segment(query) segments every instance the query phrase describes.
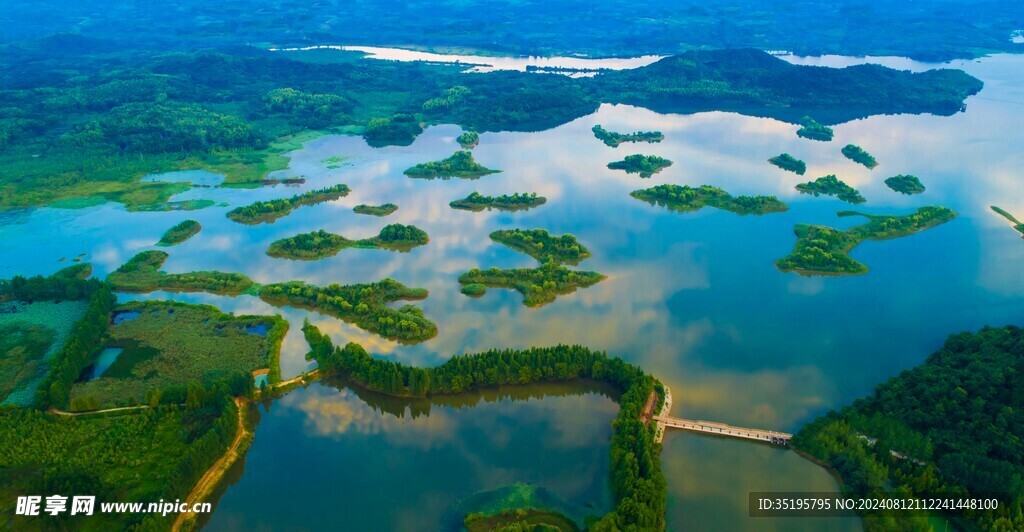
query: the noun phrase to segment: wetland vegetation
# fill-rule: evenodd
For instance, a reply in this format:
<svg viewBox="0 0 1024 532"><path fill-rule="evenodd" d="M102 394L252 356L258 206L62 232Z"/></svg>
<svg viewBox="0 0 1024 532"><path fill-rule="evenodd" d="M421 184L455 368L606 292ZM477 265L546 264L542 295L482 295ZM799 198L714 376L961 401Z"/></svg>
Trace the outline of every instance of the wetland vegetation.
<svg viewBox="0 0 1024 532"><path fill-rule="evenodd" d="M1005 210L997 206L992 205L994 206L990 206L991 209L1011 223L1011 224L1022 236L1024 239L1024 224L1017 219L1011 214Z"/></svg>
<svg viewBox="0 0 1024 532"><path fill-rule="evenodd" d="M485 175L501 172L487 168L475 161L470 151L459 151L444 160L426 163L420 163L408 169L404 173L409 177L414 178L433 179L437 178L442 179L456 178L467 179L477 179Z"/></svg>
<svg viewBox="0 0 1024 532"><path fill-rule="evenodd" d="M802 193L816 196L823 195L834 196L843 201L854 204L864 203L866 201L856 188L851 187L844 182L838 179L837 176L831 174L819 178L813 181L796 185L796 189Z"/></svg>
<svg viewBox="0 0 1024 532"><path fill-rule="evenodd" d="M449 204L452 208L477 212L493 209L508 211L525 210L542 205L547 201L545 197L539 196L535 193L515 193L511 195L491 196L486 196L474 191L465 198L453 201Z"/></svg>
<svg viewBox="0 0 1024 532"><path fill-rule="evenodd" d="M484 270L474 268L459 276L458 282L466 287L474 285L469 296L482 296L484 291L476 286L490 288L508 288L518 290L524 297L524 305L531 307L540 306L554 301L558 296L573 293L579 288L585 288L604 280L605 276L596 272L571 270L555 261L547 262L536 268L499 269L495 268Z"/></svg>
<svg viewBox="0 0 1024 532"><path fill-rule="evenodd" d="M801 120L802 127L797 131L797 135L806 139L822 141L831 141L834 136L834 132L832 128L819 123L810 117L806 116Z"/></svg>
<svg viewBox="0 0 1024 532"><path fill-rule="evenodd" d="M875 168L878 164L874 157L858 146L852 144L848 144L841 149L844 156L853 161L861 164L870 169Z"/></svg>
<svg viewBox="0 0 1024 532"><path fill-rule="evenodd" d="M806 171L806 166L805 162L794 157L787 153L783 153L779 155L768 159L770 163L782 169L793 172L799 175L803 175Z"/></svg>
<svg viewBox="0 0 1024 532"><path fill-rule="evenodd" d="M271 257L301 260L316 260L332 256L349 247L386 249L396 251L408 251L415 247L424 245L430 241L426 232L412 225L390 224L381 229L376 237L357 240L351 240L339 235L320 230L278 240L272 243L266 253Z"/></svg>
<svg viewBox="0 0 1024 532"><path fill-rule="evenodd" d="M596 138L602 141L607 145L611 147L616 147L625 142L639 142L656 143L664 140L664 135L658 131L647 132L641 131L626 134L605 130L601 125L595 125L592 130Z"/></svg>
<svg viewBox="0 0 1024 532"><path fill-rule="evenodd" d="M173 246L184 242L198 233L201 229L201 225L196 220L185 220L166 231L156 245L163 246Z"/></svg>
<svg viewBox="0 0 1024 532"><path fill-rule="evenodd" d="M239 207L228 212L228 218L239 223L250 225L254 225L262 223L271 223L289 214L298 207L332 201L345 196L350 192L349 186L342 184L332 186L299 194L289 197L267 201L259 201L247 206Z"/></svg>
<svg viewBox="0 0 1024 532"><path fill-rule="evenodd" d="M620 408L613 426L610 456L612 466L615 509L589 527L596 531L664 529L666 483L661 471L659 458L660 446L654 442L654 425L645 425L641 417L649 398L664 398L664 389L656 379L636 366L584 347L561 345L521 350L492 350L476 354L454 356L438 367L422 368L373 357L359 344L351 343L342 348L334 346L328 336L322 334L307 321L302 329L311 348L310 355L325 374L342 376L368 389L395 396L421 397L460 393L495 386L590 379L610 384L622 393L618 400Z"/></svg>
<svg viewBox="0 0 1024 532"><path fill-rule="evenodd" d="M670 184L664 184L649 188L633 191L630 195L653 205L664 206L671 210L683 212L698 210L706 206L710 206L742 215L752 214L759 215L786 211L788 207L774 196L732 196L720 188L707 185L703 185L696 188Z"/></svg>
<svg viewBox="0 0 1024 532"><path fill-rule="evenodd" d="M956 516L983 530L1024 530L1024 514L1020 513L1024 499L1024 444L1019 437L1024 421L1024 385L1018 377L1024 370L1024 330L1014 326L1000 328L984 328L978 332L950 335L945 344L921 365L905 371L877 387L873 393L804 426L793 438L792 445L831 466L842 478L844 491L859 495L899 492L918 497L960 494L1000 498L999 509L956 512ZM866 530L929 528L926 516L889 516L864 512Z"/></svg>
<svg viewBox="0 0 1024 532"><path fill-rule="evenodd" d="M658 156L634 154L627 156L621 161L611 162L606 166L610 169L623 170L629 173L638 173L641 178L649 178L663 169L672 165L672 161Z"/></svg>
<svg viewBox="0 0 1024 532"><path fill-rule="evenodd" d="M547 230L541 229L524 230L520 229L512 229L508 230L496 230L489 235L491 239L508 247L526 254L543 263L548 262L575 264L591 256L589 250L578 242L575 236L571 234L564 234L560 236L551 235Z"/></svg>
<svg viewBox="0 0 1024 532"><path fill-rule="evenodd" d="M911 175L905 175L901 174L886 179L884 182L891 190L906 195L911 195L923 193L926 189L917 176Z"/></svg>
<svg viewBox="0 0 1024 532"><path fill-rule="evenodd" d="M217 294L238 295L247 291L254 285L253 281L243 274L214 271L200 271L176 274L170 274L159 270L169 256L166 252L157 250L141 252L107 276L106 282L115 290L126 292L138 292L142 293L163 290L173 292L182 292L203 291Z"/></svg>
<svg viewBox="0 0 1024 532"><path fill-rule="evenodd" d="M251 381L255 370L270 370L271 384L279 379L278 359L281 342L289 324L279 316L235 316L220 312L216 307L165 301L140 301L119 305L113 311L135 313L136 317L108 327L106 345L119 347L124 350L100 377L72 385L69 408L73 411L90 410L140 404L181 404L186 402L190 386L197 382L206 389L218 382ZM234 384L233 388L245 389L244 385Z"/></svg>
<svg viewBox="0 0 1024 532"><path fill-rule="evenodd" d="M386 203L384 204L375 206L371 205L361 204L354 207L353 211L358 214L369 215L381 217L387 216L398 210L398 206L392 203Z"/></svg>
<svg viewBox="0 0 1024 532"><path fill-rule="evenodd" d="M406 305L398 309L391 308L388 304L403 300L419 300L428 296L427 290L419 288L410 288L392 279L386 278L378 282L344 285L334 284L324 287L313 286L300 281L263 285L259 292L260 298L275 306L287 305L311 309L350 322L367 331L404 342L417 343L431 338L437 334L437 326L423 315L422 310L412 305Z"/></svg>
<svg viewBox="0 0 1024 532"><path fill-rule="evenodd" d="M854 275L867 273L868 267L852 258L847 254L864 240L882 240L906 236L950 221L957 216L956 212L944 207L928 206L919 208L914 214L900 216L892 215L870 215L849 211L839 212L838 216L863 216L869 219L867 223L845 230L840 230L818 225L798 224L795 229L797 240L792 253L776 262L776 266L783 271L793 271L807 275Z"/></svg>
<svg viewBox="0 0 1024 532"><path fill-rule="evenodd" d="M479 134L475 131L465 131L457 137L456 141L458 142L463 149L471 149L476 146L479 142Z"/></svg>

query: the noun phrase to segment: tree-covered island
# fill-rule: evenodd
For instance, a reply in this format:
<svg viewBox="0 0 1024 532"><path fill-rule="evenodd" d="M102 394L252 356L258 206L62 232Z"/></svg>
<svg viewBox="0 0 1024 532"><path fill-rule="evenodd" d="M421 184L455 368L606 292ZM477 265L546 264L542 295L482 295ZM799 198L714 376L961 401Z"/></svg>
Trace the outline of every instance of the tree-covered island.
<svg viewBox="0 0 1024 532"><path fill-rule="evenodd" d="M333 186L311 191L289 197L267 201L259 201L247 206L239 207L228 212L227 217L236 222L248 225L254 225L262 223L272 223L278 219L288 215L293 210L302 206L311 205L334 200L346 196L350 191L349 187L343 183Z"/></svg>
<svg viewBox="0 0 1024 532"><path fill-rule="evenodd" d="M511 195L491 196L486 196L474 191L465 198L452 201L449 205L454 209L467 210L477 212L493 209L508 211L514 211L525 210L542 205L546 202L546 198L535 193L515 193Z"/></svg>
<svg viewBox="0 0 1024 532"><path fill-rule="evenodd" d="M588 249L577 241L576 237L571 234L564 234L560 236L551 235L547 230L541 229L524 230L519 228L509 230L496 230L489 235L492 240L515 250L526 254L543 263L552 261L559 263L575 264L591 256Z"/></svg>
<svg viewBox="0 0 1024 532"><path fill-rule="evenodd" d="M865 240L885 240L909 235L953 220L958 215L954 210L937 206L920 207L914 214L900 216L892 215L869 215L851 211L841 211L838 216L863 216L869 219L867 223L844 230L817 225L799 224L795 227L797 241L791 254L777 261L776 266L783 271L792 271L805 275L855 275L867 273L867 266L851 258L848 253L855 247Z"/></svg>
<svg viewBox="0 0 1024 532"><path fill-rule="evenodd" d="M656 143L664 140L664 135L658 131L647 132L641 131L626 134L605 130L601 125L595 125L592 130L596 138L602 141L607 145L611 147L616 147L625 142L639 142Z"/></svg>
<svg viewBox="0 0 1024 532"><path fill-rule="evenodd" d="M627 156L621 161L616 161L608 164L607 168L617 170L623 170L629 173L638 173L641 178L649 178L663 169L672 165L672 161L658 156L635 154Z"/></svg>
<svg viewBox="0 0 1024 532"><path fill-rule="evenodd" d="M866 201L861 195L858 190L848 185L844 182L840 180L834 175L827 175L810 182L798 184L794 187L802 193L815 196L824 195L833 196L843 201L854 204L864 203Z"/></svg>
<svg viewBox="0 0 1024 532"><path fill-rule="evenodd" d="M185 220L166 231L156 245L163 246L171 246L179 244L186 241L201 230L201 225L196 220Z"/></svg>
<svg viewBox="0 0 1024 532"><path fill-rule="evenodd" d="M925 188L917 176L911 175L904 175L900 174L886 179L884 182L891 190L907 195L919 194L924 192Z"/></svg>
<svg viewBox="0 0 1024 532"><path fill-rule="evenodd" d="M878 164L874 157L858 146L852 144L848 144L841 149L844 156L853 161L861 164L870 169L872 169L878 166Z"/></svg>
<svg viewBox="0 0 1024 532"><path fill-rule="evenodd" d="M485 270L474 268L458 277L459 283L466 286L477 285L489 288L508 288L517 290L524 295L524 304L529 307L540 306L554 301L557 296L575 292L577 288L585 288L604 280L605 276L595 272L570 270L554 260L543 264L537 268L500 269L492 268ZM474 287L468 295L475 296L483 295L479 288Z"/></svg>
<svg viewBox="0 0 1024 532"><path fill-rule="evenodd" d="M671 210L683 212L698 210L706 206L710 206L742 215L752 214L760 215L787 211L788 207L774 196L733 196L719 188L708 185L702 185L696 188L671 184L664 184L649 188L633 191L630 195L653 205L664 206Z"/></svg>
<svg viewBox="0 0 1024 532"><path fill-rule="evenodd" d="M387 216L398 210L398 206L392 203L387 203L380 205L371 205L361 204L354 207L353 211L358 214L369 215L381 217Z"/></svg>
<svg viewBox="0 0 1024 532"><path fill-rule="evenodd" d="M459 143L462 148L467 150L471 149L476 146L479 142L479 133L475 131L465 131L457 137L456 141Z"/></svg>
<svg viewBox="0 0 1024 532"><path fill-rule="evenodd" d="M1024 224L1017 219L1012 214L1005 210L997 206L989 206L993 211L1001 216L1011 223L1011 224L1017 231L1021 233L1023 239L1024 237Z"/></svg>
<svg viewBox="0 0 1024 532"><path fill-rule="evenodd" d="M1024 530L1024 459L1024 380L1024 329L1008 326L952 335L920 366L904 371L876 388L871 394L805 425L792 439L792 446L829 465L842 480L843 491L852 495L871 496L896 495L923 498L962 495L999 498L998 508L943 512L958 528L999 531ZM930 530L929 512L876 512L860 511L866 530Z"/></svg>
<svg viewBox="0 0 1024 532"><path fill-rule="evenodd" d="M806 166L805 162L794 157L787 153L783 153L779 155L768 159L768 162L782 169L787 170L802 175L806 172Z"/></svg>
<svg viewBox="0 0 1024 532"><path fill-rule="evenodd" d="M346 285L333 284L323 287L313 286L300 281L263 285L259 291L259 297L275 306L289 305L309 309L347 321L367 331L407 343L417 343L433 337L437 334L437 326L424 316L421 309L412 305L406 305L398 309L390 308L389 303L405 300L419 300L427 297L428 290L420 288L412 288L392 279L386 278L378 282Z"/></svg>
<svg viewBox="0 0 1024 532"><path fill-rule="evenodd" d="M143 293L161 290L172 292L186 292L203 291L217 294L236 295L248 291L254 284L250 278L238 273L228 273L216 271L201 271L186 273L170 274L159 270L169 256L165 251L152 250L141 252L107 276L106 281L114 290L126 292L139 292Z"/></svg>
<svg viewBox="0 0 1024 532"><path fill-rule="evenodd" d="M803 138L821 141L832 141L834 134L832 128L822 125L809 116L805 116L801 121L802 127L797 131L797 135Z"/></svg>
<svg viewBox="0 0 1024 532"><path fill-rule="evenodd" d="M426 232L412 225L390 224L381 229L376 237L354 240L322 230L305 233L277 240L268 247L267 256L297 260L316 260L332 256L349 247L386 249L394 251L407 251L430 242Z"/></svg>
<svg viewBox="0 0 1024 532"><path fill-rule="evenodd" d="M418 164L408 169L404 173L409 177L414 178L433 179L437 178L444 179L454 178L469 179L477 179L485 175L497 173L501 171L487 168L475 161L470 151L459 151L444 160Z"/></svg>

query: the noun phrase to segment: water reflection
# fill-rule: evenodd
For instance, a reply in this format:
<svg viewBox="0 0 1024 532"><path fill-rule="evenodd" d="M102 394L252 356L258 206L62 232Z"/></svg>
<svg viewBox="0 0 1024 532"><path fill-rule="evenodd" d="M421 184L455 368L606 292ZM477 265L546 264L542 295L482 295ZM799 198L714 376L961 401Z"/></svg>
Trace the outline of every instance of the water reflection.
<svg viewBox="0 0 1024 532"><path fill-rule="evenodd" d="M483 165L504 170L476 181L408 180L401 172L416 163L441 159L457 150L457 126L432 126L409 147L369 148L359 137L319 137L291 155L291 167L275 177L305 177L303 186L253 189L195 188L173 199L205 198L238 205L344 182L354 191L338 201L300 209L273 224L250 227L227 221L224 206L185 213L130 213L112 203L75 210L31 209L0 219L0 275L50 273L66 265L58 259L86 252L101 277L141 250L151 249L166 229L189 217L203 224L203 232L170 250L169 272L211 269L242 272L262 283L297 279L316 284L370 282L387 276L431 292L418 306L440 327L437 338L407 347L312 311L271 307L253 296L223 297L201 294L125 296L121 298L166 298L213 304L227 311L260 314L280 313L293 324L284 342L283 375L292 377L311 367L299 326L307 317L339 344L358 340L371 352L416 365L436 365L458 353L576 342L638 363L673 387L677 415L791 432L811 418L868 392L881 381L924 360L951 332L1022 321L1024 244L989 205L1024 214L1024 194L1019 171L1024 165L1024 56L1002 55L959 64L986 83L984 91L968 100L966 112L947 117L924 115L876 116L839 125L833 143L797 139L795 126L774 120L721 112L669 116L630 106L602 106L597 113L540 133L484 133L473 155ZM907 213L922 205L939 204L958 210L957 220L912 236L859 245L851 255L871 268L867 276L807 279L779 272L772 263L793 249L795 223L819 223L843 229L861 221L834 215L850 206L835 199L801 196L793 185L832 172L860 190L869 202L856 208L869 213ZM490 231L518 227L575 234L594 254L579 267L609 275L609 279L535 309L523 307L520 293L491 289L479 300L459 294L458 274L472 267L530 267L535 260L489 241ZM387 223L415 224L428 232L432 243L403 254L364 249L314 262L281 261L264 255L272 240L317 229L352 235L374 234ZM678 214L629 198L629 191L662 183L717 185L734 194L775 194L792 207L786 213L745 218L713 209ZM513 213L455 211L447 203L475 191L490 195L534 191L549 198L544 207ZM676 163L648 180L606 169L606 163L634 153L661 155ZM706 510L744 521L731 502L744 483L724 474L701 500ZM606 147L589 130L596 123L614 131L661 130L667 137L662 143ZM792 456L770 474L795 486L821 472L815 465ZM277 471L275 481L289 486L303 482L303 470L273 469L271 453L250 464L245 475L266 480L265 466ZM383 453L401 452L385 436L387 427L437 421L433 407L429 418L381 416L376 442ZM884 178L901 173L916 174L928 189L922 195L904 196L886 188ZM881 165L873 171L846 160L838 150L848 142L863 146ZM806 176L780 171L765 160L784 151L808 163ZM309 417L298 407L283 407L277 430L304 430ZM395 202L401 209L386 219L356 215L353 205ZM698 500L683 487L683 474L669 473L669 488L680 509ZM401 461L337 475L410 475ZM694 511L671 511L670 527L711 526ZM735 458L716 452L704 454L700 465L728 470ZM667 446L664 461L687 460L688 446ZM513 415L494 434L527 430ZM409 508L433 508L421 493L408 501ZM323 160L344 155L349 166L329 169ZM277 449L308 446L287 440L282 431ZM753 469L735 472L755 482L763 473ZM551 427L542 424L528 426L547 435ZM477 409L465 409L450 417L472 416Z"/></svg>

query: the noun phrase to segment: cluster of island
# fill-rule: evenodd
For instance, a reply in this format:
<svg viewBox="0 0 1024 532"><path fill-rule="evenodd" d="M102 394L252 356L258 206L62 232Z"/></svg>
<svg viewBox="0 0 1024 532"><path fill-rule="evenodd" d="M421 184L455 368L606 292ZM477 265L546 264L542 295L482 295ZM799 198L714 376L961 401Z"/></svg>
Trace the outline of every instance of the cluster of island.
<svg viewBox="0 0 1024 532"><path fill-rule="evenodd" d="M425 245L430 241L426 232L412 225L390 224L381 229L376 237L354 240L322 230L305 233L278 240L272 243L266 252L270 257L300 260L317 260L335 255L343 249L351 247L364 248L376 248L397 251L408 251L415 247Z"/></svg>

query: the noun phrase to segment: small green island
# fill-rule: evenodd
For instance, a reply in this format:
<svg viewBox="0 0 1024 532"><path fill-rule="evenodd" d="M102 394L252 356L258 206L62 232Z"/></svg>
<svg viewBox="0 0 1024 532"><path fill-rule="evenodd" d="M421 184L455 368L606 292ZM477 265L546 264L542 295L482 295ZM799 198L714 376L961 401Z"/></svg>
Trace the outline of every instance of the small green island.
<svg viewBox="0 0 1024 532"><path fill-rule="evenodd" d="M900 174L886 179L884 182L891 190L907 195L919 194L924 192L925 188L917 176L911 175L904 175Z"/></svg>
<svg viewBox="0 0 1024 532"><path fill-rule="evenodd" d="M343 249L353 247L371 249L385 249L395 251L407 251L430 242L426 232L412 225L390 224L381 229L376 237L357 240L351 240L339 235L322 230L305 233L275 241L268 247L267 256L297 260L317 260L335 255Z"/></svg>
<svg viewBox="0 0 1024 532"><path fill-rule="evenodd" d="M664 135L658 131L649 132L639 131L627 134L619 133L606 130L600 125L595 125L592 130L596 138L602 141L607 145L611 147L616 147L625 142L639 142L656 143L664 140Z"/></svg>
<svg viewBox="0 0 1024 532"><path fill-rule="evenodd" d="M237 273L228 273L216 271L200 271L176 274L168 274L160 269L169 256L165 251L152 250L139 253L106 277L106 281L115 291L144 293L159 290L174 292L192 292L201 291L226 295L238 295L245 292L254 286L253 281L244 275Z"/></svg>
<svg viewBox="0 0 1024 532"><path fill-rule="evenodd" d="M369 215L381 217L387 216L397 211L398 210L398 206L392 203L386 203L381 205L371 205L361 204L354 207L353 211L358 214Z"/></svg>
<svg viewBox="0 0 1024 532"><path fill-rule="evenodd" d="M833 196L843 201L854 204L864 203L866 201L856 188L851 187L844 182L840 180L834 175L827 175L810 182L798 184L795 188L802 193L817 196L824 195Z"/></svg>
<svg viewBox="0 0 1024 532"><path fill-rule="evenodd" d="M808 139L827 142L832 140L834 136L833 129L819 123L809 116L805 116L801 121L802 127L797 132L797 136Z"/></svg>
<svg viewBox="0 0 1024 532"><path fill-rule="evenodd" d="M350 191L349 187L343 183L333 186L311 191L288 198L277 199L268 201L259 201L249 205L233 209L227 213L227 217L236 222L248 225L254 225L264 223L272 223L278 219L288 215L293 210L302 206L311 205L334 200L346 196Z"/></svg>
<svg viewBox="0 0 1024 532"><path fill-rule="evenodd" d="M663 169L673 165L672 161L658 156L636 154L627 156L621 161L616 161L608 164L607 167L614 170L624 170L628 173L638 173L641 178L649 178Z"/></svg>
<svg viewBox="0 0 1024 532"><path fill-rule="evenodd" d="M474 191L465 198L453 201L449 204L452 208L477 212L493 209L505 211L514 211L525 210L542 205L546 202L546 198L533 193L515 193L511 195L491 196L486 196Z"/></svg>
<svg viewBox="0 0 1024 532"><path fill-rule="evenodd" d="M485 175L497 173L501 171L487 168L475 161L470 151L459 151L444 160L418 164L406 170L404 174L411 178L434 179L447 179L451 178L472 179L477 179Z"/></svg>
<svg viewBox="0 0 1024 532"><path fill-rule="evenodd" d="M518 508L514 510L508 510L492 515L485 515L481 513L474 513L466 516L463 524L468 532L514 531L519 532L576 532L580 529L571 519L559 513L547 510Z"/></svg>
<svg viewBox="0 0 1024 532"><path fill-rule="evenodd" d="M419 300L427 297L428 290L420 288L410 288L388 277L378 282L347 285L332 284L323 288L297 281L261 286L258 297L271 304L277 306L289 305L312 310L350 322L363 329L388 338L410 343L417 343L433 337L437 334L437 326L423 315L422 310L412 305L406 305L398 309L390 308L389 303L405 300Z"/></svg>
<svg viewBox="0 0 1024 532"><path fill-rule="evenodd" d="M571 234L565 234L558 236L551 235L547 230L541 229L524 230L520 229L494 231L489 235L491 239L510 248L528 255L543 263L551 261L561 263L575 264L591 256L588 249L577 241L576 237Z"/></svg>
<svg viewBox="0 0 1024 532"><path fill-rule="evenodd" d="M798 224L794 231L798 239L792 253L776 262L776 266L782 271L791 271L806 275L855 275L867 273L868 267L852 258L847 254L864 240L885 240L909 235L953 220L958 215L954 210L937 206L920 207L914 214L901 216L889 215L869 215L851 211L841 211L838 216L863 216L869 219L867 223L844 230L818 225Z"/></svg>
<svg viewBox="0 0 1024 532"><path fill-rule="evenodd" d="M853 161L861 164L870 169L872 169L878 166L878 164L874 157L860 147L853 144L848 144L841 149L844 156Z"/></svg>
<svg viewBox="0 0 1024 532"><path fill-rule="evenodd" d="M479 134L475 131L465 131L458 136L456 140L460 145L464 149L471 149L476 146L479 142Z"/></svg>
<svg viewBox="0 0 1024 532"><path fill-rule="evenodd" d="M806 171L806 165L804 161L795 158L787 153L783 153L767 160L768 162L784 170L787 170L798 174L799 175L804 175Z"/></svg>
<svg viewBox="0 0 1024 532"><path fill-rule="evenodd" d="M720 188L707 185L703 185L697 188L670 184L664 184L649 188L633 191L630 195L653 205L664 206L670 210L685 212L698 210L706 206L714 207L741 215L753 214L760 215L787 211L788 207L774 196L733 196Z"/></svg>
<svg viewBox="0 0 1024 532"><path fill-rule="evenodd" d="M475 297L483 295L486 288L508 288L517 290L524 295L524 304L529 307L540 306L554 301L558 295L563 295L575 292L577 288L586 288L604 280L605 276L595 272L571 270L555 261L542 264L539 268L498 269L492 268L485 270L474 268L458 277L459 283L463 285L463 293ZM473 286L468 294L465 290L468 286Z"/></svg>
<svg viewBox="0 0 1024 532"><path fill-rule="evenodd" d="M1024 237L1024 224L1017 219L1011 214L1007 211L997 206L992 205L994 206L990 206L991 209L1011 223L1015 230L1021 233L1023 239Z"/></svg>
<svg viewBox="0 0 1024 532"><path fill-rule="evenodd" d="M201 227L200 223L194 220L185 220L166 231L156 245L166 247L176 245L184 242L201 231Z"/></svg>

